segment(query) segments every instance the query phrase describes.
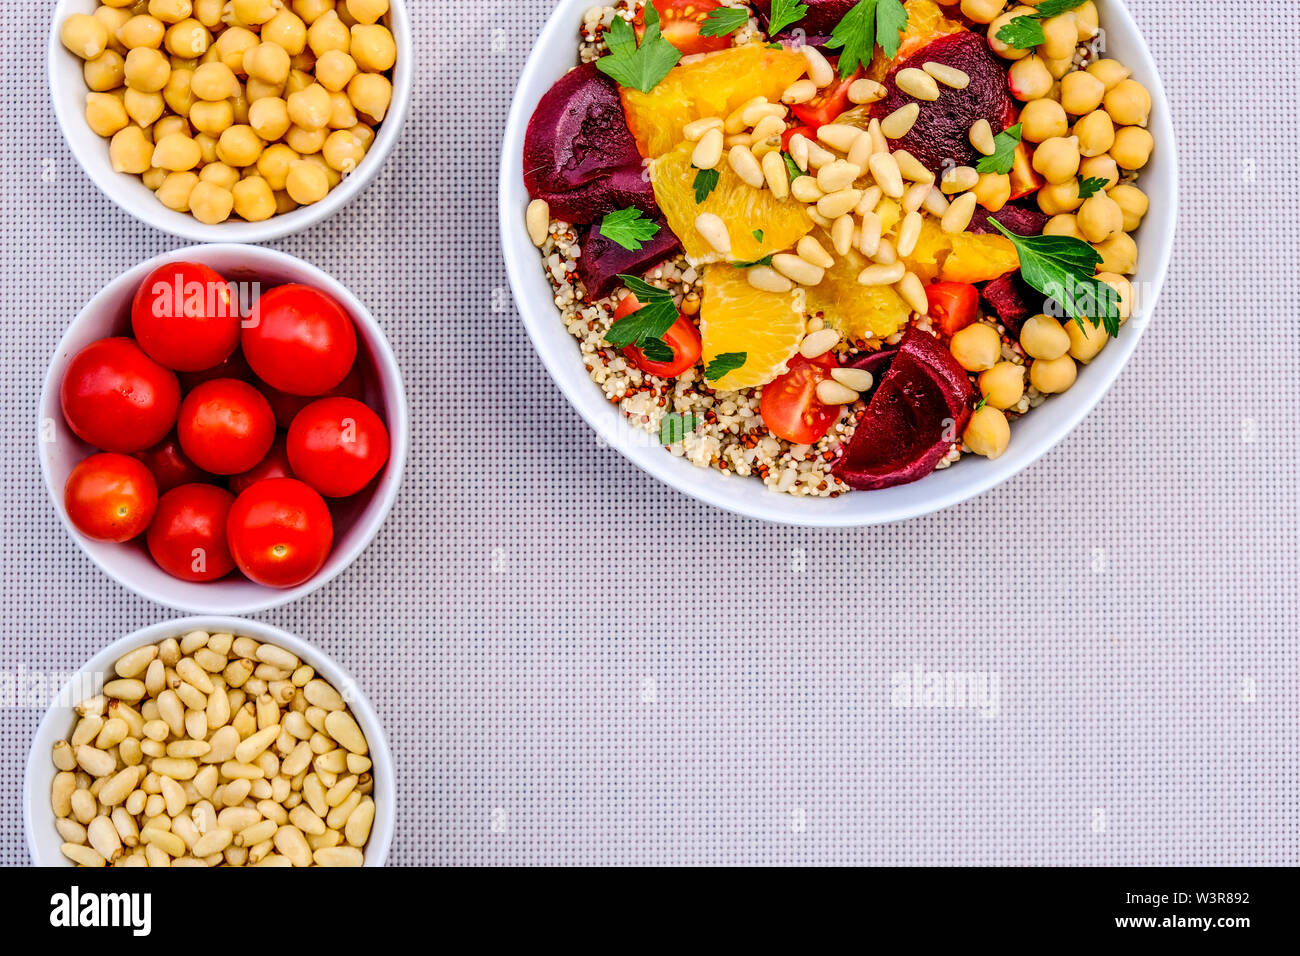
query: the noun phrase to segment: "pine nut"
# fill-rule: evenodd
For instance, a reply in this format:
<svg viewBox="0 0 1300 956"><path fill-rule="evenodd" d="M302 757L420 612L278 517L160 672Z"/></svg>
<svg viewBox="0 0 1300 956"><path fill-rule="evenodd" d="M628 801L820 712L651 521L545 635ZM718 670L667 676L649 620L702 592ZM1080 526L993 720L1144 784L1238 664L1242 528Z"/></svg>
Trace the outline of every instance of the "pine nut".
<svg viewBox="0 0 1300 956"><path fill-rule="evenodd" d="M909 132L919 117L920 107L918 103L913 102L900 107L892 112L881 121L881 131L888 139L900 139Z"/></svg>
<svg viewBox="0 0 1300 956"><path fill-rule="evenodd" d="M362 755L368 754L368 746L360 727L349 713L345 711L328 714L325 721L326 730L332 738L352 753Z"/></svg>
<svg viewBox="0 0 1300 956"><path fill-rule="evenodd" d="M827 405L843 405L855 403L860 397L857 392L834 380L828 380L817 383L816 394L819 401Z"/></svg>
<svg viewBox="0 0 1300 956"><path fill-rule="evenodd" d="M740 134L729 134L724 137L724 146L728 149L740 145L749 146L753 143L750 135L745 132Z"/></svg>
<svg viewBox="0 0 1300 956"><path fill-rule="evenodd" d="M158 650L157 645L146 645L127 653L115 663L114 669L120 678L138 678L148 667L157 656Z"/></svg>
<svg viewBox="0 0 1300 956"><path fill-rule="evenodd" d="M864 393L870 390L874 383L874 377L869 371L862 369L848 367L831 369L830 375L834 380L858 393Z"/></svg>
<svg viewBox="0 0 1300 956"><path fill-rule="evenodd" d="M805 214L817 225L824 229L829 229L833 222L825 216L819 213L815 205L804 207Z"/></svg>
<svg viewBox="0 0 1300 956"><path fill-rule="evenodd" d="M360 850L350 846L336 846L338 847L321 848L314 851L313 859L318 866L325 867L361 867L364 862L364 856Z"/></svg>
<svg viewBox="0 0 1300 956"><path fill-rule="evenodd" d="M927 314L929 309L928 300L923 283L917 275L911 272L906 272L894 289L913 311L922 315Z"/></svg>
<svg viewBox="0 0 1300 956"><path fill-rule="evenodd" d="M858 235L857 247L862 254L871 257L875 255L882 240L883 223L879 215L871 211L861 214L861 224Z"/></svg>
<svg viewBox="0 0 1300 956"><path fill-rule="evenodd" d="M345 824L344 835L350 845L356 847L363 847L368 839L375 816L376 806L373 800L368 797L363 799L349 816Z"/></svg>
<svg viewBox="0 0 1300 956"><path fill-rule="evenodd" d="M872 140L872 153L888 152L889 148L887 140L881 128L881 121L877 118L873 117L867 126L867 131Z"/></svg>
<svg viewBox="0 0 1300 956"><path fill-rule="evenodd" d="M787 88L782 95L781 102L788 104L802 104L810 101L817 95L818 87L811 79L804 78L797 81Z"/></svg>
<svg viewBox="0 0 1300 956"><path fill-rule="evenodd" d="M859 105L874 103L884 98L887 94L886 88L878 82L864 78L853 81L849 88L848 95L850 102Z"/></svg>
<svg viewBox="0 0 1300 956"><path fill-rule="evenodd" d="M968 136L971 145L984 156L992 155L996 152L995 138L990 125L987 119L979 119L971 126Z"/></svg>
<svg viewBox="0 0 1300 956"><path fill-rule="evenodd" d="M881 188L877 185L873 185L863 190L862 197L854 211L855 214L860 216L865 213L874 211L880 202L883 196Z"/></svg>
<svg viewBox="0 0 1300 956"><path fill-rule="evenodd" d="M738 145L731 148L728 154L729 165L744 182L754 188L763 188L764 178L760 165L750 149L743 145Z"/></svg>
<svg viewBox="0 0 1300 956"><path fill-rule="evenodd" d="M103 692L106 697L133 703L137 702L145 696L145 687L143 682L139 680L122 678L105 683Z"/></svg>
<svg viewBox="0 0 1300 956"><path fill-rule="evenodd" d="M683 128L682 132L684 139L694 142L700 140L710 130L723 130L723 120L718 117L705 117L687 123Z"/></svg>
<svg viewBox="0 0 1300 956"><path fill-rule="evenodd" d="M722 219L713 213L702 213L695 219L695 227L702 237L719 253L724 256L729 256L732 248L727 228ZM333 711L330 713L338 713L342 711Z"/></svg>
<svg viewBox="0 0 1300 956"><path fill-rule="evenodd" d="M541 247L548 238L550 217L549 205L545 199L534 199L527 208L526 217L526 226L529 237L535 246Z"/></svg>
<svg viewBox="0 0 1300 956"><path fill-rule="evenodd" d="M852 215L846 214L835 220L832 226L831 236L833 246L837 254L841 256L847 256L853 245L854 233L854 222Z"/></svg>
<svg viewBox="0 0 1300 956"><path fill-rule="evenodd" d="M817 179L812 176L800 176L793 180L790 187L792 196L801 202L808 203L815 203L825 195L818 184Z"/></svg>
<svg viewBox="0 0 1300 956"><path fill-rule="evenodd" d="M180 637L179 646L182 655L191 655L200 648L207 646L210 636L207 632L200 630L194 630ZM175 667L176 661L172 661L171 666Z"/></svg>
<svg viewBox="0 0 1300 956"><path fill-rule="evenodd" d="M751 105L743 110L741 118L746 127L755 127L762 119L771 117L782 118L786 115L786 108L778 103L764 103Z"/></svg>
<svg viewBox="0 0 1300 956"><path fill-rule="evenodd" d="M853 210L861 198L863 191L853 188L846 188L825 196L818 200L816 206L816 211L827 220L833 220Z"/></svg>
<svg viewBox="0 0 1300 956"><path fill-rule="evenodd" d="M936 217L941 218L947 210L949 205L947 200L942 194L940 190L931 188L923 201L922 208L931 215Z"/></svg>
<svg viewBox="0 0 1300 956"><path fill-rule="evenodd" d="M292 825L285 825L278 829L273 839L274 844L277 850L291 861L294 866L309 866L312 861L312 853L302 832Z"/></svg>
<svg viewBox="0 0 1300 956"><path fill-rule="evenodd" d="M757 266L746 270L747 280L751 286L760 290L775 293L788 293L794 288L794 284L788 279L778 273L774 269L764 266Z"/></svg>
<svg viewBox="0 0 1300 956"><path fill-rule="evenodd" d="M809 140L801 133L797 133L791 136L788 146L790 155L800 169L806 172L809 167Z"/></svg>
<svg viewBox="0 0 1300 956"><path fill-rule="evenodd" d="M862 131L853 141L847 154L847 161L862 170L866 169L870 155L875 151L873 142L869 133Z"/></svg>
<svg viewBox="0 0 1300 956"><path fill-rule="evenodd" d="M121 855L123 849L120 837L108 816L100 815L90 822L87 828L87 838L91 847L108 861L112 861Z"/></svg>
<svg viewBox="0 0 1300 956"><path fill-rule="evenodd" d="M939 95L938 85L934 77L920 69L909 67L901 70L895 75L895 84L902 91L918 100L930 102L938 99Z"/></svg>
<svg viewBox="0 0 1300 956"><path fill-rule="evenodd" d="M808 286L814 286L820 283L824 276L824 269L814 265L795 255L787 253L779 253L773 256L772 265L777 272L800 284Z"/></svg>
<svg viewBox="0 0 1300 956"><path fill-rule="evenodd" d="M705 132L696 145L692 153L691 163L697 168L703 170L714 169L721 160L724 147L724 136L720 129L714 128Z"/></svg>
<svg viewBox="0 0 1300 956"><path fill-rule="evenodd" d="M976 195L967 191L952 201L948 209L941 218L941 225L942 231L948 234L957 234L963 232L969 224L974 214L976 203Z"/></svg>
<svg viewBox="0 0 1300 956"><path fill-rule="evenodd" d="M827 194L833 193L851 186L862 173L864 168L844 160L836 160L819 169L817 176L817 184L822 191Z"/></svg>
<svg viewBox="0 0 1300 956"><path fill-rule="evenodd" d="M838 331L828 328L823 329L807 334L800 344L799 349L801 355L808 359L814 359L830 351L839 344L841 336Z"/></svg>
<svg viewBox="0 0 1300 956"><path fill-rule="evenodd" d="M784 159L779 152L768 152L762 157L761 166L767 186L777 200L784 200L789 195L790 187L790 182Z"/></svg>
<svg viewBox="0 0 1300 956"><path fill-rule="evenodd" d="M901 198L904 191L903 181L897 162L891 153L874 153L869 160L869 168L874 179L881 188L884 195L893 198Z"/></svg>
<svg viewBox="0 0 1300 956"><path fill-rule="evenodd" d="M82 745L76 749L77 762L83 770L95 777L103 777L113 772L117 763L111 755L88 745Z"/></svg>
<svg viewBox="0 0 1300 956"><path fill-rule="evenodd" d="M852 126L832 123L821 126L817 131L816 136L824 144L840 152L847 153L861 130Z"/></svg>
<svg viewBox="0 0 1300 956"><path fill-rule="evenodd" d="M934 174L927 168L907 150L899 149L892 153L902 176L909 181L920 183L933 183L935 179Z"/></svg>
<svg viewBox="0 0 1300 956"><path fill-rule="evenodd" d="M896 261L888 264L875 263L866 267L859 273L858 282L864 285L875 286L893 285L901 280L906 271L904 265Z"/></svg>
<svg viewBox="0 0 1300 956"><path fill-rule="evenodd" d="M926 73L941 83L954 89L960 90L964 89L969 85L970 79L969 75L959 69L945 64L930 61L923 63L922 68Z"/></svg>
<svg viewBox="0 0 1300 956"><path fill-rule="evenodd" d="M178 662L175 669L181 679L206 695L210 694L214 691L214 686L205 671L198 665L194 659L187 657Z"/></svg>
<svg viewBox="0 0 1300 956"><path fill-rule="evenodd" d="M171 832L151 826L142 829L140 833L140 839L143 844L156 847L171 857L180 857L186 854L186 845L180 837Z"/></svg>
<svg viewBox="0 0 1300 956"><path fill-rule="evenodd" d="M897 254L904 257L909 256L914 250L921 233L923 217L919 212L914 211L908 213L904 218L900 228L896 245Z"/></svg>
<svg viewBox="0 0 1300 956"><path fill-rule="evenodd" d="M71 813L71 799L77 788L77 781L74 773L67 771L63 771L55 775L51 788L51 805L56 817L68 817Z"/></svg>
<svg viewBox="0 0 1300 956"><path fill-rule="evenodd" d="M74 863L84 867L102 867L106 865L104 857L92 848L65 841L60 847L62 854Z"/></svg>
<svg viewBox="0 0 1300 956"><path fill-rule="evenodd" d="M894 265L897 261L897 256L896 249L890 239L886 238L882 238L874 256L872 258L875 263L882 265Z"/></svg>
<svg viewBox="0 0 1300 956"><path fill-rule="evenodd" d="M814 47L810 45L804 45L800 49L808 61L807 71L810 79L815 83L818 88L823 88L832 84L835 80L835 74L834 70L824 56Z"/></svg>
<svg viewBox="0 0 1300 956"><path fill-rule="evenodd" d="M813 236L803 236L796 245L796 252L800 258L822 269L828 269L833 267L835 260ZM841 220L847 218L841 216Z"/></svg>
<svg viewBox="0 0 1300 956"><path fill-rule="evenodd" d="M779 146L781 136L785 133L786 125L783 118L772 116L766 116L756 124L751 135L752 145L768 145ZM775 140L774 144L770 143L771 140Z"/></svg>
<svg viewBox="0 0 1300 956"><path fill-rule="evenodd" d="M979 182L979 173L971 166L957 166L949 169L943 174L940 187L943 194L952 195L972 189Z"/></svg>
<svg viewBox="0 0 1300 956"><path fill-rule="evenodd" d="M768 102L765 96L757 96L741 105L725 117L723 124L724 132L728 134L737 134L742 132L746 125L743 120L744 111L752 106Z"/></svg>
<svg viewBox="0 0 1300 956"><path fill-rule="evenodd" d="M921 209L925 199L933 187L928 183L914 183L906 188L901 204L905 213L910 213Z"/></svg>

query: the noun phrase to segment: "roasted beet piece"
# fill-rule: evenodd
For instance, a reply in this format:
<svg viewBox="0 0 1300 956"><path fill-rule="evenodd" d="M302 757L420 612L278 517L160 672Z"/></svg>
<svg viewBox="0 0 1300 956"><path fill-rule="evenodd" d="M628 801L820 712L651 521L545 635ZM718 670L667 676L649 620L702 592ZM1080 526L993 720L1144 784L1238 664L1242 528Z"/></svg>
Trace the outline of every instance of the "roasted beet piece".
<svg viewBox="0 0 1300 956"><path fill-rule="evenodd" d="M639 165L634 168L617 169L570 192L550 194L546 197L553 217L572 223L585 224L598 222L610 211L634 206L653 218L659 214L652 187Z"/></svg>
<svg viewBox="0 0 1300 956"><path fill-rule="evenodd" d="M1044 311L1045 298L1024 281L1017 269L984 284L981 290L981 298L986 307L998 317L1013 338L1018 338L1023 322L1031 316Z"/></svg>
<svg viewBox="0 0 1300 956"><path fill-rule="evenodd" d="M910 131L902 139L890 141L891 148L904 148L937 175L941 175L947 165L975 165L980 155L969 142L969 129L979 118L988 120L996 134L1015 120L1016 108L1008 89L1008 74L1002 60L993 54L983 36L972 32L962 32L938 38L894 65L884 81L888 91L887 96L872 106L873 115L882 119L903 106L915 102L920 103L920 115ZM933 102L921 102L898 89L893 79L901 68L919 67L928 60L960 69L971 78L965 90L956 90L941 85L939 99Z"/></svg>
<svg viewBox="0 0 1300 956"><path fill-rule="evenodd" d="M833 30L848 12L857 4L858 0L804 0L808 8L807 14L797 22L784 28L775 38L792 38L802 33L805 42L816 47L823 47L830 38ZM756 0L752 4L765 34L769 28L772 0Z"/></svg>
<svg viewBox="0 0 1300 956"><path fill-rule="evenodd" d="M995 220L1008 230L1020 236L1031 236L1040 235L1049 217L1039 209L1014 202L1010 202L997 212L991 214L981 206L977 206L967 231L974 233L992 233L1001 234L988 220Z"/></svg>
<svg viewBox="0 0 1300 956"><path fill-rule="evenodd" d="M681 250L680 243L660 214L656 213L653 218L660 228L655 237L643 244L640 250L628 250L600 234L595 225L580 234L581 253L577 261L578 276L586 290L588 299L593 300L608 296L619 284L618 274L642 275L654 266L675 255Z"/></svg>

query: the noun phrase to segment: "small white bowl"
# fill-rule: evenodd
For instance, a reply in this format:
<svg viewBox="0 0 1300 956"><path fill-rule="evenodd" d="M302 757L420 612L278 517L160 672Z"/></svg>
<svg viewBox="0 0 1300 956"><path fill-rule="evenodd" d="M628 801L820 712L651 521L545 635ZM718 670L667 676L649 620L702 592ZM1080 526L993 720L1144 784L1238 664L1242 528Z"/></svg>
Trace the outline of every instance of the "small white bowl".
<svg viewBox="0 0 1300 956"><path fill-rule="evenodd" d="M54 816L49 799L56 770L50 758L55 742L67 739L78 719L73 708L83 700L100 692L116 661L130 650L197 630L246 636L290 651L343 694L368 743L374 781L375 818L365 852L365 866L384 866L395 828L396 791L395 774L387 740L374 708L349 675L319 648L276 627L256 621L212 615L169 621L152 625L119 640L95 655L67 685L43 718L34 737L28 759L24 784L25 826L29 851L36 866L73 866L60 850L62 841L54 827Z"/></svg>
<svg viewBox="0 0 1300 956"><path fill-rule="evenodd" d="M285 604L317 590L343 571L370 544L389 513L398 492L409 445L408 408L400 369L380 325L364 305L335 279L314 266L282 252L257 246L216 244L178 249L144 262L113 280L86 305L62 338L46 376L41 399L40 460L51 498L69 533L100 568L130 590L157 603L192 613L248 614ZM260 281L264 288L295 281L321 289L340 303L353 319L358 335L358 359L367 378L366 401L386 423L391 439L390 459L369 490L353 498L333 500L334 546L324 566L312 579L294 588L280 590L261 586L237 574L209 584L183 581L169 575L156 565L139 539L123 544L92 540L79 533L68 520L64 503L64 485L76 464L97 450L74 435L63 418L60 401L61 380L71 359L84 347L107 336L130 334L130 304L138 286L156 267L171 261L192 261L207 265L230 281Z"/></svg>
<svg viewBox="0 0 1300 956"><path fill-rule="evenodd" d="M390 0L390 12L385 19L397 44L397 59L392 73L393 99L388 113L377 129L373 144L354 172L348 176L320 202L259 222L230 221L213 225L204 224L189 214L168 209L143 183L139 176L115 172L109 159L109 141L89 129L84 115L87 90L82 69L83 61L67 50L60 41L60 26L69 14L94 12L99 0L60 0L55 8L48 45L48 77L55 112L69 147L84 171L106 196L131 215L167 233L196 242L265 242L301 232L339 211L375 179L398 140L411 103L414 69L412 34L404 0Z"/></svg>
<svg viewBox="0 0 1300 956"><path fill-rule="evenodd" d="M1132 280L1137 296L1133 315L1119 336L1090 364L1081 368L1075 386L1013 423L1010 448L993 461L969 455L953 466L910 484L874 491L857 491L832 499L807 499L771 492L755 479L726 476L716 470L699 468L670 454L627 421L587 376L577 344L560 320L538 252L525 233L524 218L529 199L523 182L522 155L526 126L544 92L576 63L577 32L591 0L561 0L545 27L521 75L505 130L499 186L499 211L503 248L510 282L525 325L542 360L565 396L601 437L654 477L704 502L758 519L804 526L841 527L881 524L917 517L960 503L1005 481L1033 463L1070 432L1100 400L1134 352L1153 309L1170 261L1177 208L1177 161L1170 107L1153 60L1130 14L1119 0L1096 0L1107 41L1106 55L1121 60L1151 92L1153 105L1150 129L1156 141L1155 151L1139 182L1150 198L1150 209L1136 237L1140 252L1138 273Z"/></svg>

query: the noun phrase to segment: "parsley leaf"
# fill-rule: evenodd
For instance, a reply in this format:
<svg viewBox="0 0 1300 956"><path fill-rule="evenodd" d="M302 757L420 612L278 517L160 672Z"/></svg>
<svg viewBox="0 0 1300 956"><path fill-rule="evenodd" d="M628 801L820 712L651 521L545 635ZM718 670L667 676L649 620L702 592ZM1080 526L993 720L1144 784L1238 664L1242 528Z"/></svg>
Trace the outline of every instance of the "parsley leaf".
<svg viewBox="0 0 1300 956"><path fill-rule="evenodd" d="M983 157L976 166L976 172L981 173L1005 174L1009 172L1014 164L1014 154L1022 139L1021 130L1021 124L1018 123L997 134L994 138L995 152L991 155Z"/></svg>
<svg viewBox="0 0 1300 956"><path fill-rule="evenodd" d="M1035 15L1023 15L1014 18L997 32L996 39L1009 46L1021 49L1031 49L1045 42L1045 35L1040 21Z"/></svg>
<svg viewBox="0 0 1300 956"><path fill-rule="evenodd" d="M700 35L706 37L720 37L728 35L745 26L749 20L750 13L747 7L738 8L728 7L717 7L709 12L699 30Z"/></svg>
<svg viewBox="0 0 1300 956"><path fill-rule="evenodd" d="M900 0L878 0L876 15L876 41L889 58L896 56L901 43L901 32L906 29L909 17L908 13Z"/></svg>
<svg viewBox="0 0 1300 956"><path fill-rule="evenodd" d="M772 254L751 262L731 262L732 268L742 269L746 269L758 266L771 266L772 262Z"/></svg>
<svg viewBox="0 0 1300 956"><path fill-rule="evenodd" d="M657 362L672 362L675 352L662 338L647 338L640 347L641 352L647 359Z"/></svg>
<svg viewBox="0 0 1300 956"><path fill-rule="evenodd" d="M719 172L715 169L700 169L696 175L693 184L696 204L701 203L711 194L718 184L719 180Z"/></svg>
<svg viewBox="0 0 1300 956"><path fill-rule="evenodd" d="M1082 5L1086 0L1044 0L1036 6L1036 16L1040 18L1050 18L1061 14Z"/></svg>
<svg viewBox="0 0 1300 956"><path fill-rule="evenodd" d="M729 352L717 355L707 365L704 372L705 378L712 383L721 379L730 372L743 366L747 360L747 352Z"/></svg>
<svg viewBox="0 0 1300 956"><path fill-rule="evenodd" d="M660 230L659 225L644 217L642 211L634 207L612 211L605 216L598 228L599 233L626 249L632 251L641 250L643 242L653 238Z"/></svg>
<svg viewBox="0 0 1300 956"><path fill-rule="evenodd" d="M758 243L762 243L763 239L764 233L762 229L756 229L752 231L752 235Z"/></svg>
<svg viewBox="0 0 1300 956"><path fill-rule="evenodd" d="M691 413L682 414L675 412L667 413L661 420L660 431L660 443L666 446L682 441L685 435L694 431L697 423L695 416Z"/></svg>
<svg viewBox="0 0 1300 956"><path fill-rule="evenodd" d="M635 276L620 274L618 277L641 304L641 307L613 323L605 335L605 340L615 347L631 346L641 348L648 358L655 361L669 361L672 357L671 349L662 340L665 333L678 320L678 313L671 294L667 291L650 285L642 279Z"/></svg>
<svg viewBox="0 0 1300 956"><path fill-rule="evenodd" d="M791 182L804 174L789 153L782 154L789 177Z"/></svg>
<svg viewBox="0 0 1300 956"><path fill-rule="evenodd" d="M886 56L892 57L897 54L901 41L899 33L907 26L908 14L900 0L860 0L841 20L833 30L831 38L825 45L830 49L841 49L839 68L841 77L847 79L860 68L869 65L873 58L875 45L879 44Z"/></svg>
<svg viewBox="0 0 1300 956"><path fill-rule="evenodd" d="M1087 242L1068 236L1020 236L1011 232L991 217L988 221L1013 243L1019 257L1021 275L1030 286L1060 303L1081 328L1087 330L1082 321L1086 316L1094 326L1103 324L1111 338L1119 334L1118 294L1109 286L1095 277L1094 271L1103 258Z"/></svg>
<svg viewBox="0 0 1300 956"><path fill-rule="evenodd" d="M1079 198L1084 199L1090 198L1106 186L1108 179L1092 177L1088 178L1079 177Z"/></svg>
<svg viewBox="0 0 1300 956"><path fill-rule="evenodd" d="M651 1L644 6L645 30L641 44L637 46L634 28L628 21L618 16L614 18L606 38L609 54L597 60L597 68L623 86L634 88L649 93L681 59L682 53L661 35L659 14Z"/></svg>
<svg viewBox="0 0 1300 956"><path fill-rule="evenodd" d="M803 19L808 12L808 6L798 0L772 0L768 30L769 36L775 35L787 27Z"/></svg>

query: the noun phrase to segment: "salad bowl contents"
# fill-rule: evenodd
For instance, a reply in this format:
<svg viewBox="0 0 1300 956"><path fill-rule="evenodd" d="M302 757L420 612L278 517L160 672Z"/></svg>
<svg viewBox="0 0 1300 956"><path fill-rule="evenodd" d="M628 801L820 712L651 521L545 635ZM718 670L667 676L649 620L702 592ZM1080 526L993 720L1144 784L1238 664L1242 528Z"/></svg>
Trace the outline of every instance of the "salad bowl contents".
<svg viewBox="0 0 1300 956"><path fill-rule="evenodd" d="M1014 444L1020 418L1074 385L1079 373L1122 337L1133 310L1138 231L1150 205L1138 178L1160 146L1149 129L1154 98L1122 61L1102 53L1101 15L1093 0L1048 0L1026 7L990 0L804 0L651 0L588 9L576 40L576 65L541 95L522 139L523 181L529 199L521 227L541 253L543 269L590 378L632 424L656 436L668 453L699 466L758 479L773 492L825 498L904 485L948 469L966 455L998 460Z"/></svg>

